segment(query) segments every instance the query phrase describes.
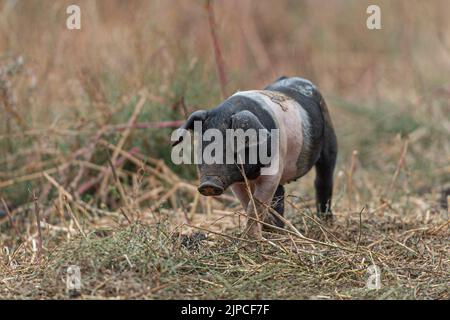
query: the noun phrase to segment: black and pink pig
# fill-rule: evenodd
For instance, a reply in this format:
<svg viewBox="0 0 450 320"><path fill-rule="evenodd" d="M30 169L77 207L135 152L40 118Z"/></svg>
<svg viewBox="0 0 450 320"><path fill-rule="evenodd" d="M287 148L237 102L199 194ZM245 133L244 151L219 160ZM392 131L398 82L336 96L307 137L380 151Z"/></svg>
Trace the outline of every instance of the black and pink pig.
<svg viewBox="0 0 450 320"><path fill-rule="evenodd" d="M318 215L324 218L332 217L331 203L333 184L333 175L337 153L337 141L326 103L314 84L307 80L297 77L281 77L263 90L239 91L213 109L195 111L180 129L193 130L195 121L200 121L203 132L212 128L219 130L226 136L225 131L229 129L252 129L267 132L267 138L257 140L259 145L273 143L274 138L270 133L277 129L278 149L277 147L278 170L269 175L260 173L268 165L257 161L249 164L245 158L243 163L225 163L199 164L200 179L199 192L205 196L216 196L222 194L229 186L247 213L247 235L258 240L262 237L262 225L254 220L259 220L278 227L283 227L283 222L267 208L271 206L281 217L284 212L284 185L303 176L315 167L316 175L315 184ZM176 145L183 139L181 138L172 144ZM201 148L206 148L209 143L204 143ZM265 150L271 150L270 146L266 146Z"/></svg>

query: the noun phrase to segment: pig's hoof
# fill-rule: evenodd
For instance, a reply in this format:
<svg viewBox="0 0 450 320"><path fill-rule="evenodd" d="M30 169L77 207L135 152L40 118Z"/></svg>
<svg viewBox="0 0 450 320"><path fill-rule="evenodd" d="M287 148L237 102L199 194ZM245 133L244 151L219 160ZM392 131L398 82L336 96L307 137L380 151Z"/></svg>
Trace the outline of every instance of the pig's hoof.
<svg viewBox="0 0 450 320"><path fill-rule="evenodd" d="M273 214L269 213L264 220L265 224L262 226L263 231L271 232L278 231L279 228L284 228L284 222Z"/></svg>
<svg viewBox="0 0 450 320"><path fill-rule="evenodd" d="M244 233L247 238L251 240L262 240L262 232L260 226L254 224L246 229Z"/></svg>
<svg viewBox="0 0 450 320"><path fill-rule="evenodd" d="M324 221L329 222L333 221L333 217L334 217L331 211L326 211L328 212L318 212L317 215L320 219Z"/></svg>

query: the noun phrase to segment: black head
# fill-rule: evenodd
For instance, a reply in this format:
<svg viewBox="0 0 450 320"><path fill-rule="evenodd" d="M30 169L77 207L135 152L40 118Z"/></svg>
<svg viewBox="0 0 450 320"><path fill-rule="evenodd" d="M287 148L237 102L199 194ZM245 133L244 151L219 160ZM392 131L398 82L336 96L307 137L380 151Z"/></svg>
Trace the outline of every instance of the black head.
<svg viewBox="0 0 450 320"><path fill-rule="evenodd" d="M200 185L198 189L201 194L207 196L216 196L222 194L231 184L244 181L244 174L250 180L257 178L260 174L262 166L259 155L260 148L264 147L270 157L270 145L271 139L269 130L265 127L257 116L253 112L234 107L228 104L223 104L216 108L208 111L203 110L197 111L192 114L181 128L187 130L199 129L198 123L194 126L195 121L201 122L201 135L198 136L202 139L201 147L202 163L198 165L200 176ZM256 140L246 136L241 140L237 139L238 134L237 129L242 129L242 132L251 132L247 129L254 129L254 132L258 132ZM175 145L181 142L182 138L173 144ZM212 155L212 158L207 159L207 155Z"/></svg>

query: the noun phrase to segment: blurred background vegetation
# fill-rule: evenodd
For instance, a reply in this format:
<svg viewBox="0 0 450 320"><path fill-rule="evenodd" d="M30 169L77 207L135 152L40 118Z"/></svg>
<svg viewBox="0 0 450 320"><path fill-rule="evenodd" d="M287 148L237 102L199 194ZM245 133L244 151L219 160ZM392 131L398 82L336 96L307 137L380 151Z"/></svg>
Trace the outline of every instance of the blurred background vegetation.
<svg viewBox="0 0 450 320"><path fill-rule="evenodd" d="M215 107L222 100L204 1L190 0L155 1L139 0L76 1L82 12L82 29L78 31L66 30L66 7L74 1L30 0L0 0L0 116L0 184L61 165L77 150L89 143L94 135L107 126L117 126L102 135L108 141L116 145L123 131L116 128L126 124L139 100L139 92L145 88L148 97L135 123L144 124L144 128L134 128L125 143L124 150L136 148L140 154L163 160L170 165L170 128L147 128L162 121L181 120L194 109ZM253 1L214 1L218 36L228 78L227 93L263 87L281 75L305 77L318 85L328 102L338 135L340 148L338 171L347 172L353 150L358 150L357 166L362 169L355 174L364 176L355 183L362 194L372 197L386 187L396 168L405 139L409 137L405 169L399 175L400 185L414 192L429 192L440 189L449 179L450 147L450 22L448 18L450 3L445 0L420 1L416 0L376 1L382 11L382 30L367 30L366 25L368 1L351 0ZM30 201L30 190L39 190L45 197L44 202L51 198L45 190L45 179L38 177L2 185L0 192L13 208ZM58 173L59 183L68 188L79 172L79 167L72 166ZM98 147L85 161L105 166L107 155ZM184 166L172 169L184 178L196 179L195 168ZM84 175L95 175L99 173L88 171ZM87 194L95 195L95 186ZM137 169L124 163L132 171Z"/></svg>
<svg viewBox="0 0 450 320"><path fill-rule="evenodd" d="M205 0L0 0L0 249L0 298L67 298L65 277L68 265L81 266L84 298L241 298L348 299L352 298L409 299L449 299L448 198L450 191L450 0L274 0L212 0L216 24L215 31L220 46L227 82L223 89L218 76L208 12ZM229 193L216 198L201 197L196 189L197 172L194 166L174 166L170 160L170 133L191 112L200 108L212 108L237 90L260 89L282 75L304 77L314 82L327 100L339 141L339 156L335 179L334 224L326 226L314 218L314 172L287 187L286 217L301 233L265 235L272 242L262 242L258 251L246 250L241 235L245 221L238 203ZM382 290L366 291L367 269L372 263L382 267ZM66 7L75 3L80 6L82 30L66 29ZM382 15L382 30L367 30L368 4L379 4Z"/></svg>

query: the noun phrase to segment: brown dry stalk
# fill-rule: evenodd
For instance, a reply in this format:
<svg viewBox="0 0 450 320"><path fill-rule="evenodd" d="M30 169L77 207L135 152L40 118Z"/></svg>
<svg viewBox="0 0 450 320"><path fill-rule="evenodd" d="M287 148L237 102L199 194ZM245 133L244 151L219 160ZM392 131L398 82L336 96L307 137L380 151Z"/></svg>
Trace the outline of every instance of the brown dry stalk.
<svg viewBox="0 0 450 320"><path fill-rule="evenodd" d="M392 178L391 181L389 188L389 191L392 191L399 175L401 170L404 166L405 164L405 160L408 149L409 141L407 138L403 145L402 151L396 167L396 169Z"/></svg>
<svg viewBox="0 0 450 320"><path fill-rule="evenodd" d="M189 214L190 219L192 217L193 217L196 211L196 207L197 208L200 196L200 194L199 192L195 192L194 198L194 202L193 200L191 208Z"/></svg>
<svg viewBox="0 0 450 320"><path fill-rule="evenodd" d="M127 128L125 130L122 135L121 139L117 145L117 149L114 152L111 159L113 162L116 161L118 156L119 156L119 152L123 147L132 129L132 127L136 121L137 118L141 112L145 104L146 100L146 94L142 91L141 96L141 97L135 108L133 113L128 122Z"/></svg>
<svg viewBox="0 0 450 320"><path fill-rule="evenodd" d="M123 215L129 224L132 224L132 221L125 212L122 208L119 208L119 212Z"/></svg>
<svg viewBox="0 0 450 320"><path fill-rule="evenodd" d="M171 189L163 196L153 205L151 206L150 210L153 211L170 198L170 196L174 194L180 187L181 186L177 183L178 184L173 185Z"/></svg>
<svg viewBox="0 0 450 320"><path fill-rule="evenodd" d="M448 229L447 227L450 225L450 220L448 220L448 221L439 226L434 227L430 230L428 231L429 233L434 235L438 234L441 230ZM450 196L449 195L448 200L450 200ZM429 229L428 227L427 229ZM450 203L449 204L450 206Z"/></svg>
<svg viewBox="0 0 450 320"><path fill-rule="evenodd" d="M246 192L247 190L248 195L253 206L254 212L256 219L256 220L260 220L259 217L256 206L255 198L253 196L250 185L247 178L243 167L243 163L241 158L240 157L241 162L241 166L239 168L244 179L246 187ZM250 228L255 222L256 221L254 221L249 224L247 222L246 233L247 234ZM250 216L246 217L249 218L250 218ZM248 211L247 214L248 216Z"/></svg>
<svg viewBox="0 0 450 320"><path fill-rule="evenodd" d="M61 220L68 232L69 238L71 234L71 229L69 224L67 222L64 214L63 205L63 201L62 194L60 193L58 193L58 198L59 199L55 200L54 205L56 211L59 215L61 219Z"/></svg>
<svg viewBox="0 0 450 320"><path fill-rule="evenodd" d="M78 186L76 193L78 195L82 194L102 181L103 175L99 175L84 182ZM87 168L100 171L104 174L111 170L111 168L107 168L103 166L97 165L84 161L75 161L72 163L80 165L80 171L81 171ZM116 168L125 162L125 158L121 157L117 161L114 167L117 176L123 177L127 177L127 173L123 172L123 170ZM77 185L78 183L70 185Z"/></svg>
<svg viewBox="0 0 450 320"><path fill-rule="evenodd" d="M74 201L74 197L61 186L56 180L51 177L48 173L44 172L43 174L46 179L59 190L57 191L63 194L62 195L66 197L69 201Z"/></svg>
<svg viewBox="0 0 450 320"><path fill-rule="evenodd" d="M260 202L263 206L265 206L268 210L282 221L290 228L293 230L295 235L301 239L317 244L333 248L338 249L349 252L355 252L355 250L347 248L330 243L328 243L312 239L307 237L300 233L290 221L286 219L268 205L264 203ZM255 200L259 202L258 198Z"/></svg>
<svg viewBox="0 0 450 320"><path fill-rule="evenodd" d="M125 143L128 138L133 126L142 110L144 106L146 101L146 97L147 97L145 92L140 92L141 97L136 106L128 122L127 127L122 134L121 138L114 151L111 160L112 164L116 162L121 150L122 150ZM110 174L109 171L104 175L100 188L100 196L103 200L106 197L107 191L106 189Z"/></svg>
<svg viewBox="0 0 450 320"><path fill-rule="evenodd" d="M315 244L340 250L348 252L355 252L355 250L333 244L334 243L329 243L316 240L303 236L290 222L276 212L276 211L269 207L269 210L293 230L293 231L283 228L281 228L253 217L249 217L246 215L239 212L229 212L221 210L214 210L218 213L225 214L230 214L244 216L257 223L273 228L273 229L287 234L288 236L291 235L295 236L295 237L305 241L310 244ZM211 231L207 229L203 228L201 230L207 231ZM253 240L253 242L258 242L257 240ZM268 207L267 205L263 204L264 205Z"/></svg>
<svg viewBox="0 0 450 320"><path fill-rule="evenodd" d="M144 169L156 177L170 185L179 184L179 187L184 189L194 194L198 192L195 186L187 182L181 181L179 177L174 173L170 169L164 162L155 160L150 158L150 162L153 162L153 164L158 165L164 173L148 165L142 160L138 158L138 155L134 155L129 152L122 149L123 150L119 150L119 154L139 167ZM216 199L222 199L228 201L235 201L235 198L231 197L227 195L222 195L211 199L212 203L216 203L220 202ZM106 146L112 150L117 150L116 146L111 144L104 140L100 140L99 143ZM137 201L140 202L147 200L142 197Z"/></svg>
<svg viewBox="0 0 450 320"><path fill-rule="evenodd" d="M260 72L266 72L271 66L271 60L267 50L267 46L265 45L263 40L260 35L259 31L259 27L255 18L258 15L254 15L256 4L255 2L247 1L243 1L240 5L242 10L241 11L243 16L240 20L240 30L242 30L242 34L255 60L257 66ZM275 75L272 76L275 78Z"/></svg>
<svg viewBox="0 0 450 320"><path fill-rule="evenodd" d="M238 211L233 212L229 211L221 210L214 210L214 212L219 214L232 216L239 215L237 216L247 217L256 223L260 223L262 225L270 227L275 230L285 233L289 235L292 235L299 236L293 231L282 228L276 226L266 222L258 219L254 217L249 217L245 214L242 213Z"/></svg>
<svg viewBox="0 0 450 320"><path fill-rule="evenodd" d="M176 181L174 181L166 175L165 175L153 168L147 165L141 160L137 158L137 157L126 151L122 149L120 149L116 146L109 143L103 140L100 140L99 143L106 146L111 149L115 151L118 150L117 152L122 155L128 160L132 162L136 165L140 167L143 167L151 173L153 174L160 179L170 184L172 184Z"/></svg>
<svg viewBox="0 0 450 320"><path fill-rule="evenodd" d="M35 212L36 223L37 227L38 237L38 250L37 255L39 261L42 251L43 244L42 240L42 236L41 227L40 216L39 212L40 210L38 202L38 199L35 193L33 193L33 200L35 208L34 212Z"/></svg>
<svg viewBox="0 0 450 320"><path fill-rule="evenodd" d="M165 189L164 187L160 186L161 187L157 187L147 192L146 192L140 196L135 200L138 205L145 201L149 200L150 199L156 199L160 193L164 191Z"/></svg>
<svg viewBox="0 0 450 320"><path fill-rule="evenodd" d="M209 197L207 197L205 203L206 201L206 211L207 217L211 217L212 215L211 202L211 198Z"/></svg>
<svg viewBox="0 0 450 320"><path fill-rule="evenodd" d="M219 41L217 36L216 29L216 24L214 12L214 8L213 4L211 0L206 0L206 9L208 14L208 18L211 38L213 45L217 70L221 89L222 98L225 99L227 96L227 92L226 88L227 84L227 78L225 70L225 66Z"/></svg>
<svg viewBox="0 0 450 320"><path fill-rule="evenodd" d="M52 168L42 172L38 172L27 175L21 177L10 179L6 181L0 182L0 189L8 187L18 183L26 182L42 178L45 174L49 174L56 173L69 167L71 165L69 164L63 164L59 166L58 167Z"/></svg>
<svg viewBox="0 0 450 320"><path fill-rule="evenodd" d="M75 197L66 190L54 179L50 176L48 174L44 173L44 177L64 196L67 200L74 203L79 209L86 210L103 214L110 216L114 216L116 217L119 215L115 212L112 212L90 206L90 205L80 200L76 200Z"/></svg>
<svg viewBox="0 0 450 320"><path fill-rule="evenodd" d="M90 160L95 151L95 148L97 144L99 139L101 138L106 131L106 127L104 125L95 135L90 141L87 145L86 147L82 148L76 152L75 151L75 156L72 157L72 159L76 159L79 156L83 156L86 160ZM76 189L81 179L84 177L86 169L83 165L78 172L78 173L71 183L70 186L72 189Z"/></svg>
<svg viewBox="0 0 450 320"><path fill-rule="evenodd" d="M31 172L40 172L46 170L46 168L53 167L54 167L61 164L59 163L64 160L63 159L53 158L54 159L44 161L40 161L32 162L23 166L23 167L16 170L9 170L8 172L2 173L2 176L9 179L10 178L18 177L23 176L30 173ZM40 154L43 155L43 153ZM13 163L12 160L11 163Z"/></svg>
<svg viewBox="0 0 450 320"><path fill-rule="evenodd" d="M325 236L326 236L325 232L326 233L330 235L338 242L342 245L344 245L344 243L339 239L330 231L322 224L314 218L303 212L303 210L302 210L292 202L288 200L284 200L289 204L298 212L304 217L311 221L318 226L324 235Z"/></svg>
<svg viewBox="0 0 450 320"><path fill-rule="evenodd" d="M12 218L12 216L8 206L6 202L3 197L1 198L0 198L3 205L5 209L6 214L7 214L10 224L13 229L16 236L18 237L19 235L18 231L14 222Z"/></svg>
<svg viewBox="0 0 450 320"><path fill-rule="evenodd" d="M349 170L347 176L347 189L348 205L350 210L352 209L353 205L353 196L352 198L353 192L353 175L356 168L356 164L358 155L358 151L354 150L352 153L351 162Z"/></svg>
<svg viewBox="0 0 450 320"><path fill-rule="evenodd" d="M198 192L197 187L189 183L181 181L182 182L176 182L178 183L180 187L189 192L195 196ZM208 197L211 201L213 203L217 204L221 204L221 202L217 199L222 199L228 201L234 202L236 199L230 196L221 194L223 195L212 197Z"/></svg>
<svg viewBox="0 0 450 320"><path fill-rule="evenodd" d="M15 109L15 103L13 102L11 88L11 84L7 77L10 74L14 74L21 70L23 64L23 60L21 56L14 61L4 67L0 69L0 102L4 107L7 113L8 113L15 119L17 123L24 131L28 129L27 123Z"/></svg>
<svg viewBox="0 0 450 320"><path fill-rule="evenodd" d="M123 203L128 210L132 209L131 208L131 204L130 204L128 199L129 199L126 194L122 184L116 172L115 166L114 165L109 154L109 152L106 153L108 153L107 160L109 165L112 172L114 182L119 191L119 193L122 199Z"/></svg>
<svg viewBox="0 0 450 320"><path fill-rule="evenodd" d="M210 233L218 235L229 239L246 242L249 243L256 243L264 241L265 240L251 240L243 238L237 237L236 237L222 233L210 230L209 229L197 226L185 224L187 226L192 228L197 229Z"/></svg>
<svg viewBox="0 0 450 320"><path fill-rule="evenodd" d="M87 238L86 235L83 230L81 226L72 209L67 201L64 201L64 204L70 216L74 222L76 226L84 238Z"/></svg>
<svg viewBox="0 0 450 320"><path fill-rule="evenodd" d="M27 130L28 128L26 123L22 118L9 104L5 103L4 105L7 112L11 114L21 128L23 130Z"/></svg>
<svg viewBox="0 0 450 320"><path fill-rule="evenodd" d="M365 206L364 206L359 213L359 234L357 243L356 250L358 250L360 245L362 234L362 214L365 209Z"/></svg>
<svg viewBox="0 0 450 320"><path fill-rule="evenodd" d="M98 171L102 173L104 173L109 170L108 169L101 165L98 165L94 163L88 161L80 160L76 160L72 163L80 166L80 170L83 167L85 167L92 170ZM127 172L126 174L123 170L116 168L115 169L116 173L118 177L122 177L123 178L127 177ZM120 161L120 157L118 163L122 162ZM116 163L116 165L115 168L117 165Z"/></svg>
<svg viewBox="0 0 450 320"><path fill-rule="evenodd" d="M136 123L131 125L127 124L113 125L108 126L108 130L119 131L123 131L129 129L151 129L172 128L177 128L181 126L185 121L183 120L176 120L174 121L170 121L148 122L144 122Z"/></svg>

